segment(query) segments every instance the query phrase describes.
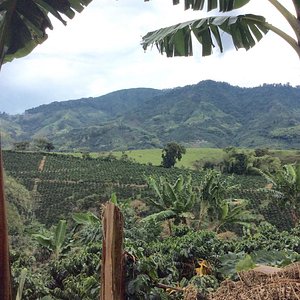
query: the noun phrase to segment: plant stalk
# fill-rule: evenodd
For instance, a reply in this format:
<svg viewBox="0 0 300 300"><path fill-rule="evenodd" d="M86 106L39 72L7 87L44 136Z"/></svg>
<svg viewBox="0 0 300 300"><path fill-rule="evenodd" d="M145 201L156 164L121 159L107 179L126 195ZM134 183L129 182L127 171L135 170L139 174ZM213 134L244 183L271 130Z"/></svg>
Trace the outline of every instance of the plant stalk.
<svg viewBox="0 0 300 300"><path fill-rule="evenodd" d="M294 5L297 17L297 19L300 23L300 4L299 0L292 0Z"/></svg>
<svg viewBox="0 0 300 300"><path fill-rule="evenodd" d="M282 15L285 18L292 28L296 35L298 43L299 48L300 46L300 24L299 19L298 19L288 10L279 2L276 0L268 0ZM297 17L299 17L299 4L295 3L298 1L295 0L293 1L296 9Z"/></svg>
<svg viewBox="0 0 300 300"><path fill-rule="evenodd" d="M0 300L12 300L11 287L10 275L9 254L8 232L7 223L6 210L5 199L4 186L3 165L2 160L1 139L0 135Z"/></svg>
<svg viewBox="0 0 300 300"><path fill-rule="evenodd" d="M265 24L264 22L265 27L272 31L282 38L295 50L298 55L298 56L300 60L300 46L297 41L280 29L276 27L271 24L266 22Z"/></svg>

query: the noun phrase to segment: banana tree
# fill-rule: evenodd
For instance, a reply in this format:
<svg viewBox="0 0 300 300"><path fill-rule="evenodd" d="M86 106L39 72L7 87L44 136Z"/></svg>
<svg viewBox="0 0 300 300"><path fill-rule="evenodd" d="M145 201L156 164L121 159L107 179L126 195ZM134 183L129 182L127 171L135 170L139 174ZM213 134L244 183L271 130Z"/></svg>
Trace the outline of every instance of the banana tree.
<svg viewBox="0 0 300 300"><path fill-rule="evenodd" d="M300 165L288 164L282 167L276 174L272 174L258 170L259 173L268 181L270 188L266 189L261 189L274 195L282 204L290 209L294 225L296 225L299 223L300 215Z"/></svg>
<svg viewBox="0 0 300 300"><path fill-rule="evenodd" d="M94 214L90 212L83 213L79 212L78 213L74 213L72 216L73 220L77 223L73 231L74 233L74 237L75 239L79 238L81 242L85 244L101 240L102 238L102 223L99 217L98 217ZM77 228L81 226L81 230L78 233Z"/></svg>
<svg viewBox="0 0 300 300"><path fill-rule="evenodd" d="M9 252L8 237L8 233L6 213L6 207L4 189L4 182L2 160L2 154L0 150L0 298L0 299L7 300L12 300L11 289L10 271L9 260ZM1 150L1 135L0 137L0 148Z"/></svg>
<svg viewBox="0 0 300 300"><path fill-rule="evenodd" d="M148 180L148 185L155 191L156 197L155 199L148 199L149 203L160 210L159 212L150 215L143 219L144 222L149 220L162 221L168 220L168 224L170 235L172 235L172 226L171 219L174 219L175 224L180 222L187 223L189 219L193 217L192 211L195 203L196 195L192 188L191 175L185 179L181 174L173 185L165 179L167 178L161 177L158 181L151 176Z"/></svg>
<svg viewBox="0 0 300 300"><path fill-rule="evenodd" d="M50 14L65 24L67 22L63 19L63 15L71 19L75 16L75 11L80 12L93 0L4 0L0 0L0 70L3 63L21 57L25 56L31 52L35 47L43 42L47 39L46 29L54 29L48 15ZM9 256L8 243L7 222L5 206L3 172L1 146L1 136L0 139L0 299L7 300L11 300L11 286L10 279Z"/></svg>
<svg viewBox="0 0 300 300"><path fill-rule="evenodd" d="M214 16L188 21L147 33L142 39L142 45L145 51L149 46L156 45L161 54L166 53L167 57L180 56L189 56L193 55L192 35L194 35L196 39L202 46L202 56L212 55L214 47L218 47L222 53L224 50L224 44L222 40L222 33L226 33L231 36L233 45L237 50L241 48L248 50L254 46L262 39L265 34L271 31L278 35L294 49L300 58L300 0L289 0L294 4L295 13L291 12L277 0L268 0L270 4L274 6L287 21L296 36L292 36L269 22L263 16L250 14L236 15L227 15L226 13L240 8L250 2L250 0L185 0L185 9L202 10L211 11L217 9L225 15L221 16ZM173 5L179 4L181 0L173 0Z"/></svg>
<svg viewBox="0 0 300 300"><path fill-rule="evenodd" d="M58 260L62 252L64 244L65 244L66 240L66 230L67 224L65 220L60 220L51 236L47 236L42 234L33 234L33 238L41 245L49 250L54 254L54 259Z"/></svg>
<svg viewBox="0 0 300 300"><path fill-rule="evenodd" d="M226 229L227 226L231 226L235 224L241 225L246 227L254 221L257 220L257 216L251 213L247 208L247 201L243 199L236 199L234 200L224 200L220 203L217 218L210 224L210 229L217 232L222 229Z"/></svg>
<svg viewBox="0 0 300 300"><path fill-rule="evenodd" d="M199 209L198 222L197 230L206 225L210 224L213 220L218 219L218 215L222 204L225 199L230 192L238 187L238 185L231 185L227 179L222 178L220 173L214 170L208 170L201 181L198 188L198 192L199 196L197 197Z"/></svg>
<svg viewBox="0 0 300 300"><path fill-rule="evenodd" d="M66 25L66 22L63 17L64 16L71 19L75 16L75 12L80 12L93 0L8 0L2 0L0 3L0 67L4 63L13 59L25 56L31 52L35 47L43 42L47 39L46 29L53 29L53 26L49 17L50 14Z"/></svg>

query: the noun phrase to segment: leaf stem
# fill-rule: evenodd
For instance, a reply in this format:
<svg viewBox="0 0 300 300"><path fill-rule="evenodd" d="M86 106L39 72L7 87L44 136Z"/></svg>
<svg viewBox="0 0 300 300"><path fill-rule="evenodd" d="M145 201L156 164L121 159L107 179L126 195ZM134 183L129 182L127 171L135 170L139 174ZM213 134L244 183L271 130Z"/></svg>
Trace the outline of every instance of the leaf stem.
<svg viewBox="0 0 300 300"><path fill-rule="evenodd" d="M266 28L267 28L275 33L282 38L295 50L298 55L298 56L300 60L300 46L297 42L296 40L286 33L280 29L276 27L269 23L265 22L264 24Z"/></svg>
<svg viewBox="0 0 300 300"><path fill-rule="evenodd" d="M279 2L276 0L268 0L282 15L287 21L290 25L295 33L298 41L298 45L300 48L300 23L294 15L285 7ZM295 4L297 16L299 16L299 8L295 2L294 0L294 6Z"/></svg>

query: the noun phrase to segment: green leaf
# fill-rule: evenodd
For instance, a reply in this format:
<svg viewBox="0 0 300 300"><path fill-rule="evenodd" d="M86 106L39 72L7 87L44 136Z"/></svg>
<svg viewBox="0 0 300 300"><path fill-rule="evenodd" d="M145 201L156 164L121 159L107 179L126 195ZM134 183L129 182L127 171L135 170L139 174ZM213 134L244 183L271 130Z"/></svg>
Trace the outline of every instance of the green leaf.
<svg viewBox="0 0 300 300"><path fill-rule="evenodd" d="M34 0L19 1L15 0L4 0L0 2L0 67L4 61L5 62L24 56L31 52L35 47L47 39L46 29L53 29L53 27L48 14L51 14L65 25L67 24L61 16L64 15L71 19L75 16L75 11L81 12L85 6L92 2L89 0Z"/></svg>
<svg viewBox="0 0 300 300"><path fill-rule="evenodd" d="M117 206L118 204L116 193L112 193L111 196L111 197L110 201Z"/></svg>
<svg viewBox="0 0 300 300"><path fill-rule="evenodd" d="M225 201L224 200L220 207L221 209L221 220L225 220L228 215L229 209L229 204Z"/></svg>
<svg viewBox="0 0 300 300"><path fill-rule="evenodd" d="M180 193L182 191L183 187L184 180L182 175L180 175L174 185L174 190L176 193Z"/></svg>
<svg viewBox="0 0 300 300"><path fill-rule="evenodd" d="M58 256L60 252L62 246L65 240L67 223L66 224L66 220L60 220L56 228L54 235L54 243L56 255L57 259L58 257Z"/></svg>
<svg viewBox="0 0 300 300"><path fill-rule="evenodd" d="M227 254L223 254L225 255L220 256L220 259L222 266L219 270L225 277L229 278L236 274L236 264L241 260L244 258L245 254L244 252L234 253L230 252Z"/></svg>
<svg viewBox="0 0 300 300"><path fill-rule="evenodd" d="M296 261L299 261L300 257L300 255L296 252L289 250L279 250L281 251L275 250L270 251L268 250L261 250L251 253L251 256L253 260L256 264L261 264L271 266L282 267L292 263Z"/></svg>
<svg viewBox="0 0 300 300"><path fill-rule="evenodd" d="M162 212L155 213L146 217L141 220L143 222L153 221L158 222L174 218L176 215L176 213L174 211L170 210L166 210L164 211L160 211Z"/></svg>
<svg viewBox="0 0 300 300"><path fill-rule="evenodd" d="M40 244L45 247L49 249L53 249L53 240L49 237L43 236L45 235L37 234L33 234L32 237Z"/></svg>
<svg viewBox="0 0 300 300"><path fill-rule="evenodd" d="M98 223L100 223L100 221L98 217L92 213L90 212L86 212L88 213L74 213L72 216L73 219L76 223L84 225L88 225Z"/></svg>
<svg viewBox="0 0 300 300"><path fill-rule="evenodd" d="M214 9L219 8L219 11L224 12L230 11L236 9L237 9L247 4L250 0L197 0L189 1L185 0L185 9L202 10L206 7L207 9L205 10L210 11ZM176 0L176 1L173 0L173 4L175 5L180 3L180 0Z"/></svg>
<svg viewBox="0 0 300 300"><path fill-rule="evenodd" d="M254 268L256 265L253 260L251 256L248 254L246 254L245 258L239 261L236 266L236 271L239 272L243 271L247 271Z"/></svg>
<svg viewBox="0 0 300 300"><path fill-rule="evenodd" d="M191 33L193 32L198 41L202 46L202 56L212 55L212 50L215 46L212 37L216 39L218 48L222 53L224 46L221 37L220 30L229 34L232 38L233 45L236 49L243 48L247 50L254 46L262 37L262 34L268 33L268 27L266 26L265 19L261 16L260 16L250 14L246 15L219 17L211 17L194 20L175 25L150 32L142 38L142 45L145 51L150 46L154 44L156 45L160 53L166 53L167 57L178 56L188 56L193 55Z"/></svg>

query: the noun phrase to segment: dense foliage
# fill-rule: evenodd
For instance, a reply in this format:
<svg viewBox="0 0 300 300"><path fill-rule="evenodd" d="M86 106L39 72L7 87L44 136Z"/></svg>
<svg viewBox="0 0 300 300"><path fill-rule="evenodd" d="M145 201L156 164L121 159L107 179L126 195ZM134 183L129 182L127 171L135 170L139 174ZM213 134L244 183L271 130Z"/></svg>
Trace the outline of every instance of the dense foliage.
<svg viewBox="0 0 300 300"><path fill-rule="evenodd" d="M171 142L164 146L163 150L162 151L162 160L161 165L166 168L170 168L175 166L176 162L181 160L182 156L182 155L186 153L186 150L184 146L176 143L175 142Z"/></svg>
<svg viewBox="0 0 300 300"><path fill-rule="evenodd" d="M25 273L24 299L95 299L99 296L102 245L101 216L102 204L111 199L120 207L125 219L124 257L126 266L126 299L204 299L209 292L216 290L225 278L237 278L237 271L244 270L260 263L283 266L299 259L300 253L299 227L292 228L292 219L287 208L283 209L273 196L263 190L267 182L262 176L223 175L215 170L201 172L174 168L170 169L136 164L125 159L117 160L111 156L93 159L89 156L82 158L59 154L4 151L5 171L17 181L8 176L7 185L8 200L20 222L11 230L11 257L14 293L16 293L20 281Z"/></svg>
<svg viewBox="0 0 300 300"><path fill-rule="evenodd" d="M117 160L109 155L105 157L93 159L83 159L73 156L42 153L4 151L4 166L8 174L14 177L30 191L35 193L36 200L39 204L34 211L37 219L48 225L56 224L61 219L67 218L73 212L81 211L87 209L98 209L99 203L103 203L109 199L111 194L115 192L118 198L127 199L146 199L153 196L155 192L147 186L147 179L150 175L157 180L161 175L175 183L180 174L187 176L192 176L194 186L199 186L205 173L201 171L195 171L174 168L168 169L152 166L139 164L124 160ZM249 205L273 223L278 224L278 216L289 215L286 211L271 201L264 202L272 196L264 194L256 189L264 187L267 181L260 176L241 176L221 175L239 185L231 197L250 199ZM288 218L283 218L281 229L289 228Z"/></svg>

